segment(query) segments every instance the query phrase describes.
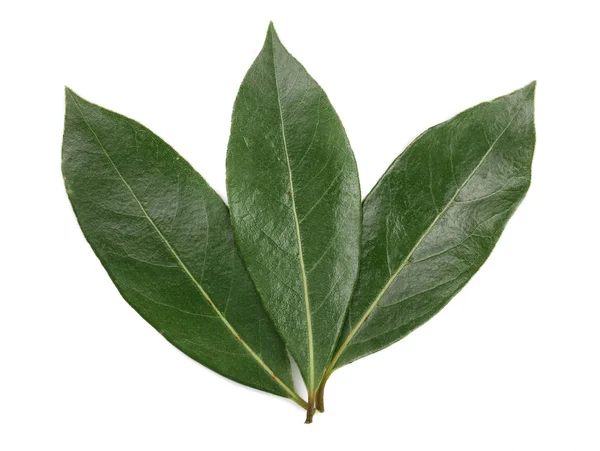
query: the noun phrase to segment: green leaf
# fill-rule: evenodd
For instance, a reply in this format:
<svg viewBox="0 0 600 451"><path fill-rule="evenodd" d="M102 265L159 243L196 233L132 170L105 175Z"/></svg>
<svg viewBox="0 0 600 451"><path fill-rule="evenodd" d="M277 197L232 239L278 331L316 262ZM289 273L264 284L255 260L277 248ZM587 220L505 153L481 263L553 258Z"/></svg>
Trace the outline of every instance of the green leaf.
<svg viewBox="0 0 600 451"><path fill-rule="evenodd" d="M243 81L235 103L227 159L227 188L236 242L268 313L297 364L308 388L309 402L334 351L357 275L360 241L360 191L356 163L342 124L323 91L298 61L285 50L271 25L263 48Z"/></svg>
<svg viewBox="0 0 600 451"><path fill-rule="evenodd" d="M363 203L364 216L360 276L350 307L340 346L328 371L375 352L399 340L434 316L467 282L487 259L506 224L528 190L535 139L533 108L535 82L518 91L472 108L422 134L396 159Z"/></svg>
<svg viewBox="0 0 600 451"><path fill-rule="evenodd" d="M289 363L285 349L264 311L257 294L234 246L227 207L200 175L169 146L145 127L127 118L87 102L67 89L62 168L68 194L80 225L88 241L122 295L137 312L175 346L196 361L237 382L303 403L294 392Z"/></svg>

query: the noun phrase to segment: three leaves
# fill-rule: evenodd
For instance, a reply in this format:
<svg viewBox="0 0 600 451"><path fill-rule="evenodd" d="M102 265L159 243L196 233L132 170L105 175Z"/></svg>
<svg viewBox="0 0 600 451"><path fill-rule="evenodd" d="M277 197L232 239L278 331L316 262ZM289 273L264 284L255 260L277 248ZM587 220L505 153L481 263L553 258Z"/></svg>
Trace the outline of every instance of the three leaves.
<svg viewBox="0 0 600 451"><path fill-rule="evenodd" d="M271 24L264 47L244 79L235 102L227 158L227 188L230 210L198 173L161 139L134 121L87 102L67 89L63 160L66 189L83 232L121 294L134 309L181 351L222 375L249 386L292 399L306 410L309 423L316 407L323 411L323 387L333 370L394 343L431 318L462 288L486 259L529 186L535 136L533 117L534 83L507 96L476 106L425 132L399 156L361 205L357 166L341 122L322 89L281 44ZM294 390L287 350L298 365L308 391L307 403Z"/></svg>

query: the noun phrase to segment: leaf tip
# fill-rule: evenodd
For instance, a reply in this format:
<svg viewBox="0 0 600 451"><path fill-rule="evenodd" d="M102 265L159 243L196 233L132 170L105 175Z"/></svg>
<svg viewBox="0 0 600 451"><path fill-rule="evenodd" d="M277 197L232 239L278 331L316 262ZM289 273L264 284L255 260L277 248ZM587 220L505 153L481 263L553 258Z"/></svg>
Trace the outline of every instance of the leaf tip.
<svg viewBox="0 0 600 451"><path fill-rule="evenodd" d="M65 97L67 101L74 98L77 99L81 99L81 97L76 94L72 89L67 86L65 86Z"/></svg>
<svg viewBox="0 0 600 451"><path fill-rule="evenodd" d="M534 97L537 83L537 80L533 80L523 88L522 87L522 91L526 93L525 96L528 98L532 98Z"/></svg>
<svg viewBox="0 0 600 451"><path fill-rule="evenodd" d="M275 29L273 21L270 21L269 24L266 38L265 45L274 42L280 42L279 39L278 35Z"/></svg>
<svg viewBox="0 0 600 451"><path fill-rule="evenodd" d="M522 102L533 102L535 97L535 93L537 81L534 80L526 85L512 92L505 97L509 98L513 98L517 101Z"/></svg>

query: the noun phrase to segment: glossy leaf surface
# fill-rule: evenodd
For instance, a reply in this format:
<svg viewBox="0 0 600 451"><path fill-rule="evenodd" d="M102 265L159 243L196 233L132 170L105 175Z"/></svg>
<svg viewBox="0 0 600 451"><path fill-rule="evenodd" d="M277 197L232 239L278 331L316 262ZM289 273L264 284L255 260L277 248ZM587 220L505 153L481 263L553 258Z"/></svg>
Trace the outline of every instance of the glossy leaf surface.
<svg viewBox="0 0 600 451"><path fill-rule="evenodd" d="M236 242L268 313L298 365L310 393L314 392L333 353L343 322L357 273L360 241L360 192L356 164L342 124L324 92L300 64L287 52L270 25L264 47L245 77L235 103L227 160L227 188Z"/></svg>
<svg viewBox="0 0 600 451"><path fill-rule="evenodd" d="M362 204L364 217L360 276L350 308L341 343L332 366L338 367L388 346L402 338L436 314L469 280L488 257L510 217L518 206L528 189L535 141L533 106L535 83L518 91L472 108L422 134L396 159Z"/></svg>
<svg viewBox="0 0 600 451"><path fill-rule="evenodd" d="M269 320L234 245L227 206L200 175L169 146L146 128L132 120L89 103L67 89L65 128L63 144L63 173L68 194L80 225L88 241L122 295L132 307L170 342L190 357L219 373L243 384L279 395L295 398L288 358L283 344Z"/></svg>

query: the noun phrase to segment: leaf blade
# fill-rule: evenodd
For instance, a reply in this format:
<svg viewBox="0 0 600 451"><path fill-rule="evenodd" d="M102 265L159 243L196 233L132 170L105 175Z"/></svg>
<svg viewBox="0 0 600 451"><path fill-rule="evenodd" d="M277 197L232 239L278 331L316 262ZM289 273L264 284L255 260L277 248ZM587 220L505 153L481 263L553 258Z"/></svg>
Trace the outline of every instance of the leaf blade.
<svg viewBox="0 0 600 451"><path fill-rule="evenodd" d="M337 368L391 345L424 323L441 310L468 281L489 256L508 220L520 203L529 186L535 136L533 117L534 82L519 91L472 108L422 134L396 160L364 201L364 227L361 272L341 342L329 370ZM418 183L419 179L429 178L428 186ZM412 222L404 217L411 212L414 216ZM434 147L439 153L432 157ZM488 133L495 137L489 141Z"/></svg>
<svg viewBox="0 0 600 451"><path fill-rule="evenodd" d="M323 91L300 64L284 48L271 25L263 48L242 82L234 108L227 160L227 188L236 242L268 313L298 365L311 395L315 390L333 353L356 277L358 262L360 227L360 193L356 164L341 123ZM265 267L264 261L273 261L272 267Z"/></svg>
<svg viewBox="0 0 600 451"><path fill-rule="evenodd" d="M188 356L230 379L277 395L295 398L289 363L282 343L269 322L233 244L227 208L221 199L191 167L171 148L150 131L136 122L87 102L68 89L63 146L63 173L68 194L83 232L115 284L128 303L169 341ZM243 315L253 327L245 326L240 320ZM196 255L202 255L202 265L195 261ZM251 330L258 325L258 332Z"/></svg>

